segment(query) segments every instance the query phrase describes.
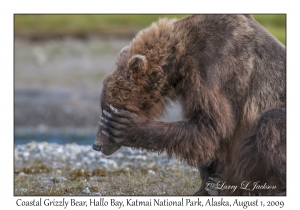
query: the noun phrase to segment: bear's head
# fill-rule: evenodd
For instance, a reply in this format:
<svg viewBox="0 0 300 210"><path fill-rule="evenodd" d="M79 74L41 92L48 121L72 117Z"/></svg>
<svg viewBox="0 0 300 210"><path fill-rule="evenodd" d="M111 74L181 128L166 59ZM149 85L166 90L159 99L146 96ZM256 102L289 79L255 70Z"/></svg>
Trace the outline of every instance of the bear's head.
<svg viewBox="0 0 300 210"><path fill-rule="evenodd" d="M147 56L140 54L135 54L130 51L130 47L125 47L119 54L115 67L108 76L104 79L102 91L100 99L101 111L105 110L109 110L109 104L116 108L128 110L146 118L151 119L157 118L163 114L164 108L168 103L168 97L164 97L169 94L167 86L166 77L161 67L147 58ZM105 135L101 133L101 125L99 125L96 141L101 144L101 152L106 155L110 155L120 148L120 146L108 140Z"/></svg>

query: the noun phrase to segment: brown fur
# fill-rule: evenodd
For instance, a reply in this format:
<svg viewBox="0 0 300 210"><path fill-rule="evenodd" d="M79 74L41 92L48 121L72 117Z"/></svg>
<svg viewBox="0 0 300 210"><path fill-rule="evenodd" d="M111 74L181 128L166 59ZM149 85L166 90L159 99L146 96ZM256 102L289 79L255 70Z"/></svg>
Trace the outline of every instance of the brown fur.
<svg viewBox="0 0 300 210"><path fill-rule="evenodd" d="M202 184L197 194L206 196L205 185L209 176L218 175L229 184L239 185L244 181L258 181L262 184L276 185L276 190L257 190L250 192L243 190L238 190L233 193L226 191L222 193L228 195L269 194L284 190L286 178L285 121L286 94L285 47L263 28L249 15L195 15L177 21L163 19L137 34L128 47L124 48L117 59L116 67L105 80L101 97L101 106L103 110L109 110L109 103L118 109L122 115L120 123L116 117L104 125L110 141L118 145L147 149L153 151L166 151L169 156L175 156L185 160L191 165L199 167L202 180ZM162 114L170 100L179 100L182 105L186 121L170 123L153 121ZM103 127L99 125L98 138L107 138L101 132Z"/></svg>

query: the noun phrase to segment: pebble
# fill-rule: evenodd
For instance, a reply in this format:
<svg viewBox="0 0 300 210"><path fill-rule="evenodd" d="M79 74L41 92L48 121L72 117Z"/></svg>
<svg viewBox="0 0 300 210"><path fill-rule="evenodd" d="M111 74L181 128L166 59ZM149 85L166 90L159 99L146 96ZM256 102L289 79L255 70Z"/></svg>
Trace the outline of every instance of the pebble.
<svg viewBox="0 0 300 210"><path fill-rule="evenodd" d="M151 170L148 170L148 174L153 175L155 175L155 171Z"/></svg>
<svg viewBox="0 0 300 210"><path fill-rule="evenodd" d="M28 190L24 188L22 188L19 190L22 195L26 193L27 193Z"/></svg>
<svg viewBox="0 0 300 210"><path fill-rule="evenodd" d="M86 194L90 194L91 193L88 187L87 187L83 189L82 193Z"/></svg>
<svg viewBox="0 0 300 210"><path fill-rule="evenodd" d="M50 179L55 183L59 183L63 181L68 181L68 179L64 177L54 177Z"/></svg>
<svg viewBox="0 0 300 210"><path fill-rule="evenodd" d="M129 170L130 168L141 167L147 169L150 174L156 173L151 169L156 168L172 169L180 167L192 168L186 164L174 158L169 158L165 153L159 154L151 152L123 147L113 154L109 156L106 156L100 152L94 151L90 145L64 144L66 145L44 142L39 143L33 142L26 144L21 144L15 145L14 151L15 159L15 167L21 167L26 163L33 163L37 161L41 161L49 167L56 169L67 167L73 169L87 169L91 171L98 168L111 172L122 170Z"/></svg>
<svg viewBox="0 0 300 210"><path fill-rule="evenodd" d="M26 177L28 175L23 172L21 172L17 175L21 177Z"/></svg>

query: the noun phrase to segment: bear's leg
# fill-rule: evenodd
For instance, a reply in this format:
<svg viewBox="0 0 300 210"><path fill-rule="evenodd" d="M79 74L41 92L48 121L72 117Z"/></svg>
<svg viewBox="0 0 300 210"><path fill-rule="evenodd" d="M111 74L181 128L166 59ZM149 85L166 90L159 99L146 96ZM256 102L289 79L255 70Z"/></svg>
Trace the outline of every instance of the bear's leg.
<svg viewBox="0 0 300 210"><path fill-rule="evenodd" d="M258 151L262 156L267 164L271 166L281 183L285 186L286 180L286 110L282 108L280 109L272 109L265 112L261 117L258 124L256 136L256 143Z"/></svg>
<svg viewBox="0 0 300 210"><path fill-rule="evenodd" d="M209 180L210 175L211 177L211 171L210 173L209 167L204 167L200 166L199 169L201 181L201 185L199 190L193 195L198 196L205 196L209 195L207 191L205 189L206 185Z"/></svg>
<svg viewBox="0 0 300 210"><path fill-rule="evenodd" d="M285 109L272 109L263 113L259 119L255 130L245 134L246 136L244 139L240 140L233 153L229 153L229 157L231 160L221 175L221 179L229 186L237 186L236 190L226 190L220 191L219 195L227 195L231 196L236 195L283 195L285 191L286 181L286 118ZM275 189L271 188L263 188L255 187L256 183L260 186L265 184L269 186L275 187Z"/></svg>
<svg viewBox="0 0 300 210"><path fill-rule="evenodd" d="M214 163L208 166L200 166L199 169L201 181L201 185L199 190L193 194L196 196L202 196L215 195L219 195L219 192L215 187L217 183L220 179L219 177L215 175L215 167L216 163Z"/></svg>

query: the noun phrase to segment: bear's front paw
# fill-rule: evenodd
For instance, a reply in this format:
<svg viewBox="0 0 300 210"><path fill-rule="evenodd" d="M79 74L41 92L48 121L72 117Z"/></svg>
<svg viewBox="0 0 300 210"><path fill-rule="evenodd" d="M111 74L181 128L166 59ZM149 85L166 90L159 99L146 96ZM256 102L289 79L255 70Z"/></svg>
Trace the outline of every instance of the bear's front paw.
<svg viewBox="0 0 300 210"><path fill-rule="evenodd" d="M119 109L114 108L111 104L109 110L103 110L103 116L100 116L101 120L99 123L102 125L102 133L111 141L118 144L122 144L126 141L132 140L131 139L130 133L132 133L132 128L134 128L137 126L136 119L140 117L134 113L125 110Z"/></svg>

